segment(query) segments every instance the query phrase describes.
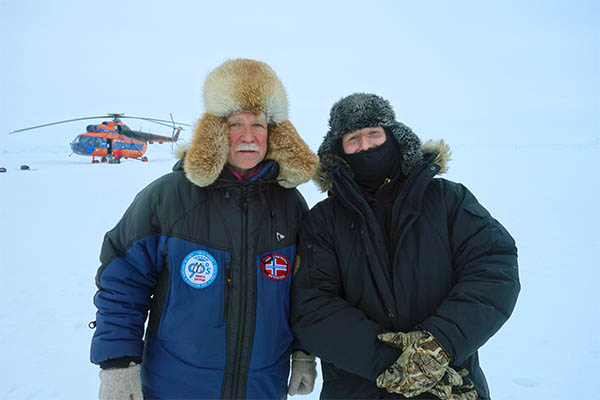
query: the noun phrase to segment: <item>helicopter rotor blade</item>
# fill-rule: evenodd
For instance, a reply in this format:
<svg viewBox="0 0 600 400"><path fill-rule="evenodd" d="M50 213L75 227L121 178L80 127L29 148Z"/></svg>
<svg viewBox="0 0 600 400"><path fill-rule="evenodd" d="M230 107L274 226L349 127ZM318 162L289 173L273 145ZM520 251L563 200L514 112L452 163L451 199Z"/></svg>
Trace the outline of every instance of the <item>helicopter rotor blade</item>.
<svg viewBox="0 0 600 400"><path fill-rule="evenodd" d="M164 126L171 127L171 125L166 123L155 121L150 120L146 120L146 121L154 123L160 125Z"/></svg>
<svg viewBox="0 0 600 400"><path fill-rule="evenodd" d="M140 117L123 115L121 118L127 118L144 120L152 122L161 122L170 124L167 126L171 126L173 122L179 125L188 126L193 126L190 124L188 124L180 122L171 121L153 118L145 117Z"/></svg>
<svg viewBox="0 0 600 400"><path fill-rule="evenodd" d="M16 130L9 132L9 134L12 134L29 130L55 125L71 122L84 120L91 119L102 119L111 118L115 121L117 121L121 118L137 119L155 123L161 125L171 127L175 124L186 126L192 126L192 125L180 122L174 122L171 114L171 121L158 119L154 118L145 117L127 116L123 114L117 113L109 113L105 115L97 116L83 117L59 121L30 127Z"/></svg>
<svg viewBox="0 0 600 400"><path fill-rule="evenodd" d="M102 119L107 117L107 115L103 115L105 116L101 116L85 117L72 119L55 122L44 124L26 128L15 130L8 133L12 134L24 131L31 130L39 128L48 126L77 121L89 119Z"/></svg>

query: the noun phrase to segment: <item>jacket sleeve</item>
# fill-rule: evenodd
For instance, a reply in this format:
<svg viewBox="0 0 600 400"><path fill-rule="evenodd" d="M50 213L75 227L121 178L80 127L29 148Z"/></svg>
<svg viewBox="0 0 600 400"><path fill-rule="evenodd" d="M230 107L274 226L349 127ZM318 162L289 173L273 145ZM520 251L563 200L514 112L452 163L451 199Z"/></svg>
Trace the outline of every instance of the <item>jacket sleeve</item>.
<svg viewBox="0 0 600 400"><path fill-rule="evenodd" d="M299 243L300 266L292 281L292 311L291 320L292 328L300 346L327 362L333 363L336 367L373 381L399 357L401 351L383 344L378 339L376 335L385 331L383 327L371 320L361 311L344 300L336 253L333 241L327 231L327 223L318 208L310 211L303 225Z"/></svg>
<svg viewBox="0 0 600 400"><path fill-rule="evenodd" d="M448 208L448 224L454 272L454 283L448 295L435 312L420 325L432 333L450 354L453 365L460 365L498 331L507 320L514 309L520 288L517 260L517 251L514 240L505 228L496 220L489 213L464 186L445 181L446 186L445 195Z"/></svg>
<svg viewBox="0 0 600 400"><path fill-rule="evenodd" d="M91 361L96 364L124 357L141 359L143 348L142 338L146 319L150 304L150 298L156 285L158 275L163 266L162 255L163 240L158 230L155 210L147 187L136 198L115 228L108 232L105 236L100 255L101 264L96 275L96 283L98 290L93 300L97 308L96 319L96 330L93 336L91 347Z"/></svg>

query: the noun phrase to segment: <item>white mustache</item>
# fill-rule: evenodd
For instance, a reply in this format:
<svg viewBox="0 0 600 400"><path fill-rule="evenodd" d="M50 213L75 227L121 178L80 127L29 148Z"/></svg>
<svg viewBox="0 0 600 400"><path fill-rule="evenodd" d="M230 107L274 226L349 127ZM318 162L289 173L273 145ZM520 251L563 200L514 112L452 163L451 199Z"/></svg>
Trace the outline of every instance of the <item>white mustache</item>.
<svg viewBox="0 0 600 400"><path fill-rule="evenodd" d="M258 152L260 150L258 145L255 143L239 143L234 149L234 151L238 152L239 151L254 151Z"/></svg>

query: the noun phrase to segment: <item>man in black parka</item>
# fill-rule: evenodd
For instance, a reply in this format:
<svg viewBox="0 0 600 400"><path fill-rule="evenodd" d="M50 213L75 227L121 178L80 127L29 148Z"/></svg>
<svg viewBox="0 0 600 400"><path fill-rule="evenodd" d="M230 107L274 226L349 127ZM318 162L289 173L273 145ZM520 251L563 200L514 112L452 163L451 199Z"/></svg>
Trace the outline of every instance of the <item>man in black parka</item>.
<svg viewBox="0 0 600 400"><path fill-rule="evenodd" d="M520 288L515 243L510 234L476 199L465 186L435 176L446 171L450 151L443 141L423 145L411 129L395 120L395 114L387 101L377 95L357 93L339 100L331 109L330 129L318 151L320 162L315 181L330 196L313 207L303 224L300 239L301 264L292 283L292 328L301 346L320 357L323 371L322 398L349 398L490 399L490 392L478 360L478 350L504 323L513 311Z"/></svg>

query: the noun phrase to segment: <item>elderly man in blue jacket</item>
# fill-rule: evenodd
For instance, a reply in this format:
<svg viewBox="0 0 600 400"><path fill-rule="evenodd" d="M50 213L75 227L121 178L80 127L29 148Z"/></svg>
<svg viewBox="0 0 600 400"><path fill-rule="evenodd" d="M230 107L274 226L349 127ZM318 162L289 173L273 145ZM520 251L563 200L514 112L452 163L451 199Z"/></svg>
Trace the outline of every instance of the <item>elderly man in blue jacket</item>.
<svg viewBox="0 0 600 400"><path fill-rule="evenodd" d="M101 263L96 279L98 290L93 301L97 307L96 328L91 347L91 361L101 367L100 399L209 399L258 398L283 399L288 394L311 392L316 374L314 358L296 347L289 323L290 291L292 272L296 256L296 239L307 205L295 186L310 179L317 165L317 158L302 140L289 120L286 92L269 65L251 60L237 59L226 62L209 73L204 84L205 113L196 125L192 143L172 172L156 180L139 193L117 226L106 234L100 257ZM288 388L288 376L292 349L292 373ZM145 329L148 310L151 316Z"/></svg>

